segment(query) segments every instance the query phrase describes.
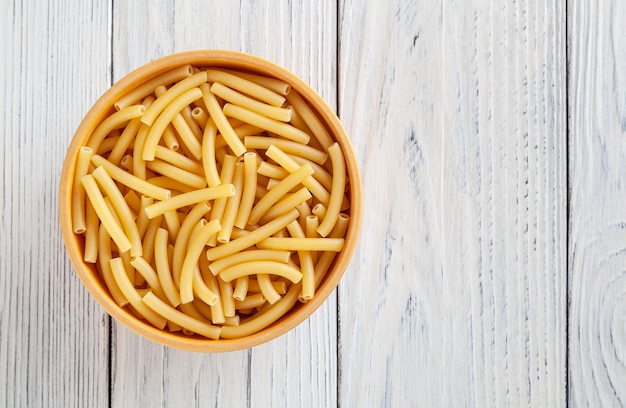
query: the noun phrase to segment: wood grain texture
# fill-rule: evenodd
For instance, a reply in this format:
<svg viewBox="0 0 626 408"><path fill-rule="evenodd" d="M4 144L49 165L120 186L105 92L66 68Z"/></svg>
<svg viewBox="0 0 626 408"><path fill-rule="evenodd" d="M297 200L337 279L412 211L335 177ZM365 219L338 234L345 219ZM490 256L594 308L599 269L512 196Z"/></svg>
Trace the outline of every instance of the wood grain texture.
<svg viewBox="0 0 626 408"><path fill-rule="evenodd" d="M156 404L173 407L214 405L218 406L289 407L316 407L336 405L336 300L334 296L309 319L293 331L269 343L247 350L223 354L195 354L169 349L150 343L115 323L113 333L112 406L146 406ZM310 83L332 106L336 106L336 4L332 2L290 2L264 1L242 2L115 2L113 12L113 75L115 81L148 61L176 52L204 48L232 49L252 53L283 65Z"/></svg>
<svg viewBox="0 0 626 408"><path fill-rule="evenodd" d="M569 87L569 140L570 196L569 274L570 286L569 342L569 401L571 406L578 407L592 406L621 407L626 406L626 212L625 162L626 146L623 139L626 134L626 31L623 22L626 17L626 5L619 1L600 2L570 1L568 9L570 64Z"/></svg>
<svg viewBox="0 0 626 408"><path fill-rule="evenodd" d="M564 3L524 2L474 2L345 1L340 6L339 113L355 146L363 174L365 228L354 261L339 289L339 403L343 406L561 406L565 404L566 215L565 46Z"/></svg>
<svg viewBox="0 0 626 408"><path fill-rule="evenodd" d="M2 47L0 93L0 134L4 135L0 148L0 205L2 212L0 223L0 406L10 407L27 406L108 406L108 390L109 318L89 296L72 269L63 246L57 213L59 176L69 142L83 115L100 94L110 85L110 14L105 1L93 8L88 2L66 1L56 6L34 1L3 2L0 24L2 28Z"/></svg>

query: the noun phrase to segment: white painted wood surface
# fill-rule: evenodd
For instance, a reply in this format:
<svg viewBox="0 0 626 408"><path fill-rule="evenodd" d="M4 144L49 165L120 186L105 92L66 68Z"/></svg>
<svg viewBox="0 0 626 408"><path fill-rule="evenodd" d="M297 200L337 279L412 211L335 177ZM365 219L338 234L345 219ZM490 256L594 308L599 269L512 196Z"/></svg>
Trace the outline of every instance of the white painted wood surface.
<svg viewBox="0 0 626 408"><path fill-rule="evenodd" d="M625 6L617 0L602 3L528 0L524 2L369 0L198 2L86 2L63 0L49 4L27 0L1 3L0 163L0 406L273 406L321 407L332 406L623 406L626 402L626 313L624 175L626 104ZM362 170L365 214L362 234L354 259L335 295L300 327L274 341L248 350L223 354L191 354L154 345L112 321L88 295L73 272L63 248L57 217L58 181L65 151L82 115L111 84L144 63L169 53L196 48L225 48L253 53L281 64L305 79L337 110L352 140Z"/></svg>
<svg viewBox="0 0 626 408"><path fill-rule="evenodd" d="M624 24L626 9L624 2L604 2L583 1L571 3L569 21L570 70L568 87L570 111L569 180L570 187L569 252L568 256L570 305L569 334L569 401L572 406L626 407L626 186L624 182L626 174L626 32Z"/></svg>

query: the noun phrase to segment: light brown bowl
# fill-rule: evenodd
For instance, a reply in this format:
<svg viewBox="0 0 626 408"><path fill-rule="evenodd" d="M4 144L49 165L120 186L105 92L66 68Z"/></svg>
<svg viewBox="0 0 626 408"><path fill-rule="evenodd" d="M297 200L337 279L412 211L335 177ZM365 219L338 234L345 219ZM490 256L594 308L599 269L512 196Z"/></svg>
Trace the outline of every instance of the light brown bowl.
<svg viewBox="0 0 626 408"><path fill-rule="evenodd" d="M360 228L362 196L360 174L350 141L337 117L321 97L309 86L294 74L275 64L255 56L238 52L218 50L198 50L175 54L151 62L132 72L111 87L91 108L80 124L69 147L65 160L60 181L59 211L61 228L66 248L74 268L86 288L100 305L119 322L135 332L157 343L179 349L200 352L222 352L243 349L263 343L282 335L306 319L325 301L338 284L349 263L356 245ZM114 302L94 266L83 261L84 238L73 233L71 219L71 196L73 185L73 176L80 147L84 145L95 128L104 118L115 112L114 102L139 84L172 69L186 64L243 70L280 79L287 82L299 93L318 115L331 134L332 138L338 142L343 150L347 165L346 169L350 184L350 219L343 250L339 253L317 290L314 298L306 303L296 302L293 308L273 324L258 332L242 338L213 340L198 336L190 336L158 329L121 308Z"/></svg>

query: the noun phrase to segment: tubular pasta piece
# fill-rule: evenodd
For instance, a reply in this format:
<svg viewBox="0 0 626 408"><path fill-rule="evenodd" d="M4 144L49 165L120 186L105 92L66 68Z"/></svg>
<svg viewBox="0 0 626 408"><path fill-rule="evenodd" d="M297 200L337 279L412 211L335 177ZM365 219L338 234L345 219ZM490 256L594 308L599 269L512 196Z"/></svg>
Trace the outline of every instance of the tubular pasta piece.
<svg viewBox="0 0 626 408"><path fill-rule="evenodd" d="M185 254L191 233L194 227L203 216L210 210L210 206L205 201L201 201L190 211L185 219L182 223L176 240L174 246L172 257L172 276L175 287L180 288L180 276Z"/></svg>
<svg viewBox="0 0 626 408"><path fill-rule="evenodd" d="M291 108L282 108L263 103L242 94L216 81L211 87L211 91L216 95L233 104L247 109L258 114L271 119L283 122L289 122L291 119Z"/></svg>
<svg viewBox="0 0 626 408"><path fill-rule="evenodd" d="M210 187L181 194L172 198L152 204L145 209L148 218L153 218L158 215L162 214L167 211L178 209L182 207L220 198L230 197L235 194L235 189L233 185L229 183L227 184L223 184L216 187Z"/></svg>
<svg viewBox="0 0 626 408"><path fill-rule="evenodd" d="M226 142L236 156L238 157L242 155L246 152L246 148L237 135L228 121L219 104L215 96L211 91L208 84L201 84L202 98L209 112L210 116Z"/></svg>
<svg viewBox="0 0 626 408"><path fill-rule="evenodd" d="M262 294L267 300L272 305L278 301L282 297L278 293L274 288L268 274L264 273L258 273L257 276L257 281Z"/></svg>
<svg viewBox="0 0 626 408"><path fill-rule="evenodd" d="M164 73L142 84L119 99L114 105L118 111L136 102L154 92L154 89L160 86L164 86L181 80L192 75L193 71L191 65L185 65Z"/></svg>
<svg viewBox="0 0 626 408"><path fill-rule="evenodd" d="M176 307L180 304L180 296L174 285L171 274L168 257L168 231L162 228L158 228L155 235L154 256L157 273L163 291L171 306Z"/></svg>
<svg viewBox="0 0 626 408"><path fill-rule="evenodd" d="M237 118L245 122L269 131L293 141L299 143L306 145L310 140L310 136L299 129L287 123L281 122L262 115L240 106L239 106L228 103L223 108L224 115Z"/></svg>
<svg viewBox="0 0 626 408"><path fill-rule="evenodd" d="M282 107L286 100L285 97L270 90L245 79L240 76L231 74L226 72L213 69L206 70L207 76L207 80L210 82L219 82L229 87L237 90L276 107Z"/></svg>
<svg viewBox="0 0 626 408"><path fill-rule="evenodd" d="M162 112L151 126L142 149L142 159L146 161L154 160L156 148L166 128L180 112L183 108L201 97L202 93L198 88L194 88L185 92L169 104ZM186 130L184 125L177 121L178 126L177 131ZM156 105L156 102L149 107L151 108ZM144 114L142 121L145 116Z"/></svg>
<svg viewBox="0 0 626 408"><path fill-rule="evenodd" d="M316 139L317 139L322 147L326 150L332 145L333 141L328 132L319 119L313 112L302 98L297 92L290 92L287 96L287 98L290 103L307 125Z"/></svg>
<svg viewBox="0 0 626 408"><path fill-rule="evenodd" d="M146 166L150 169L165 176L177 181L195 188L200 189L206 186L206 181L203 176L189 172L164 161L155 158L154 160L146 162Z"/></svg>
<svg viewBox="0 0 626 408"><path fill-rule="evenodd" d="M121 128L129 121L135 118L142 116L146 110L145 106L141 105L132 105L112 114L102 121L96 128L90 137L89 141L86 146L97 152L100 145L106 137L112 130Z"/></svg>
<svg viewBox="0 0 626 408"><path fill-rule="evenodd" d="M110 266L110 260L112 259L111 252L111 240L109 235L104 227L104 225L100 224L98 242L98 260L102 276L109 291L113 299L120 307L124 307L129 303L121 291L112 273Z"/></svg>
<svg viewBox="0 0 626 408"><path fill-rule="evenodd" d="M257 293L250 295L246 296L246 298L242 300L235 299L235 306L236 310L247 309L251 309L262 306L267 300L262 293Z"/></svg>
<svg viewBox="0 0 626 408"><path fill-rule="evenodd" d="M125 252L131 249L132 245L122 228L115 219L113 214L106 204L103 196L97 185L96 181L92 175L89 174L80 179L90 200L99 218L109 234L117 246L120 252Z"/></svg>
<svg viewBox="0 0 626 408"><path fill-rule="evenodd" d="M79 150L76 167L74 174L72 198L72 223L74 233L79 234L84 233L86 228L85 223L85 191L81 181L84 176L88 174L90 161L94 151L90 147L82 146Z"/></svg>
<svg viewBox="0 0 626 408"><path fill-rule="evenodd" d="M219 338L221 330L219 327L204 322L187 315L168 305L151 292L148 292L143 298L143 302L156 312L168 320L173 322L182 327L193 332L215 340Z"/></svg>
<svg viewBox="0 0 626 408"><path fill-rule="evenodd" d="M95 166L102 166L113 179L130 188L140 193L154 198L160 200L164 200L171 197L171 191L153 185L124 171L99 155L95 155L90 159Z"/></svg>
<svg viewBox="0 0 626 408"><path fill-rule="evenodd" d="M233 179L233 185L235 193L228 198L224 212L221 221L222 228L217 235L217 241L221 243L226 243L230 241L232 231L239 206L243 189L244 177L244 167L243 163L236 163Z"/></svg>
<svg viewBox="0 0 626 408"><path fill-rule="evenodd" d="M197 235L190 240L185 258L181 269L180 280L180 286L181 304L189 303L194 299L193 290L193 281L194 265L196 265L203 249L210 237L218 232L221 228L220 222L217 220L213 220L201 228Z"/></svg>
<svg viewBox="0 0 626 408"><path fill-rule="evenodd" d="M151 106L147 108L141 119L141 121L147 125L153 125L162 112L177 99L190 90L197 87L201 84L206 82L206 73L201 71L175 84L153 102ZM181 112L182 108L176 112ZM185 105L189 105L192 101Z"/></svg>
<svg viewBox="0 0 626 408"><path fill-rule="evenodd" d="M84 253L84 261L88 263L96 263L98 256L98 232L100 223L96 212L90 201L86 201L86 227L84 235L85 236Z"/></svg>
<svg viewBox="0 0 626 408"><path fill-rule="evenodd" d="M344 238L305 238L283 237L269 237L257 243L257 247L261 249L266 249L298 251L304 250L307 251L326 251L339 252L343 248L344 242Z"/></svg>
<svg viewBox="0 0 626 408"><path fill-rule="evenodd" d="M282 167L289 172L292 173L298 170L302 166L274 145L271 145L266 151L266 155L276 162ZM326 206L329 202L330 198L329 192L311 175L302 180L302 184L322 203ZM308 163L304 163L306 164L311 165Z"/></svg>
<svg viewBox="0 0 626 408"><path fill-rule="evenodd" d="M291 255L290 251L262 250L252 250L248 251L238 252L220 259L209 264L209 268L215 276L225 269L236 264L256 260L274 261L283 263L287 263Z"/></svg>
<svg viewBox="0 0 626 408"><path fill-rule="evenodd" d="M238 210L235 220L234 225L235 226L242 229L247 225L249 215L254 203L257 181L257 154L253 152L248 152L244 154L244 183Z"/></svg>
<svg viewBox="0 0 626 408"><path fill-rule="evenodd" d="M287 278L293 283L299 283L302 277L302 273L296 268L288 264L272 261L250 261L237 264L229 267L220 272L218 276L225 281L229 282L242 276L257 274L269 274L281 276Z"/></svg>
<svg viewBox="0 0 626 408"><path fill-rule="evenodd" d="M144 304L141 297L128 278L121 258L113 258L110 262L111 269L114 277L120 289L124 295L129 301L135 310L153 325L159 329L163 329L166 323L166 319L157 314L149 307Z"/></svg>
<svg viewBox="0 0 626 408"><path fill-rule="evenodd" d="M249 224L256 224L269 209L288 192L302 182L303 179L313 174L313 170L310 165L306 164L282 180L263 197L258 201L251 211L248 221Z"/></svg>
<svg viewBox="0 0 626 408"><path fill-rule="evenodd" d="M273 137L257 136L246 136L244 139L244 143L247 148L258 149L268 149L272 144L278 147L283 151L287 153L292 153L311 160L320 165L327 161L328 154L310 146L288 140Z"/></svg>
<svg viewBox="0 0 626 408"><path fill-rule="evenodd" d="M221 337L226 339L231 338L240 338L257 332L272 324L293 307L297 300L301 289L301 284L294 284L283 298L264 312L256 315L248 320L235 327L227 326L222 327Z"/></svg>
<svg viewBox="0 0 626 408"><path fill-rule="evenodd" d="M270 236L283 228L298 217L298 213L295 209L282 215L244 236L230 241L229 243L213 248L207 250L207 259L213 261L223 257L245 249Z"/></svg>
<svg viewBox="0 0 626 408"><path fill-rule="evenodd" d="M209 186L210 187L214 187L220 184L220 177L216 165L215 150L215 146L217 129L212 119L209 119L204 129L202 147L202 165L205 177Z"/></svg>
<svg viewBox="0 0 626 408"><path fill-rule="evenodd" d="M328 149L332 165L333 175L333 181L330 199L324 217L317 230L320 235L324 237L330 233L336 222L340 212L345 192L346 176L346 171L344 157L341 148L338 143L333 143Z"/></svg>
<svg viewBox="0 0 626 408"><path fill-rule="evenodd" d="M141 238L130 209L123 196L113 180L102 166L98 166L93 172L92 175L109 198L119 218L126 235L132 244L130 256L142 256L142 247Z"/></svg>

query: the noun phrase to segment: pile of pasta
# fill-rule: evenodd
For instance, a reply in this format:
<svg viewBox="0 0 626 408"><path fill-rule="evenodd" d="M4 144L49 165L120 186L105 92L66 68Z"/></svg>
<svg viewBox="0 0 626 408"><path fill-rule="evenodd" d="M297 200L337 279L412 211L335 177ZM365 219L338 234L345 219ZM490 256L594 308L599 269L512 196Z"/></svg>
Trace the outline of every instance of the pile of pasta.
<svg viewBox="0 0 626 408"><path fill-rule="evenodd" d="M289 311L297 303L311 300L338 252L342 250L349 219L349 185L343 151L301 96L282 80L244 72L187 65L172 70L135 87L114 104L116 111L99 123L77 155L72 192L72 218L74 234L84 234L84 261L94 264L115 303L159 329L214 339L243 337L264 329Z"/></svg>

